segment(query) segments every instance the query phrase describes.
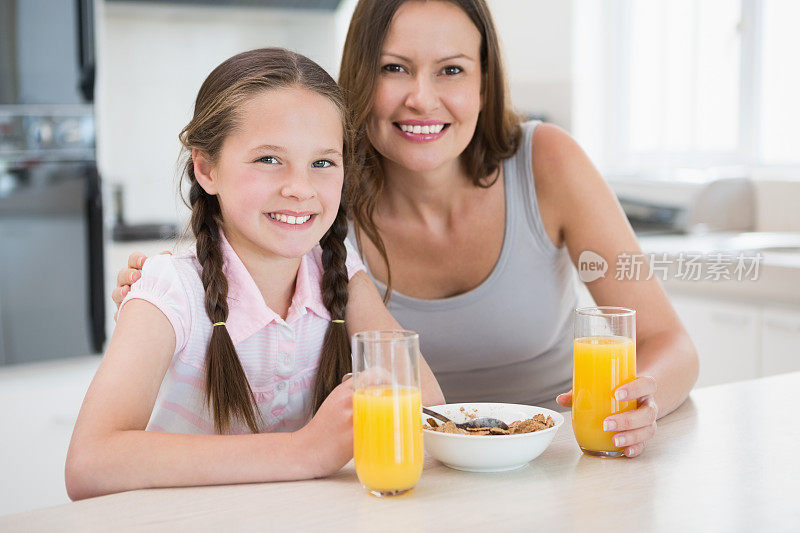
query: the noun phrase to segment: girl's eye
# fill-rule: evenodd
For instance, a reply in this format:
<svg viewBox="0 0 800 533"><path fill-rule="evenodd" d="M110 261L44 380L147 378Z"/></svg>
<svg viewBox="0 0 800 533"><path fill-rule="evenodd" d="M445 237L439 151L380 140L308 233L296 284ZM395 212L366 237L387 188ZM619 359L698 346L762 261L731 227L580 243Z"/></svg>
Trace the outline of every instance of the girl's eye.
<svg viewBox="0 0 800 533"><path fill-rule="evenodd" d="M395 73L403 72L405 69L401 65L395 64L387 64L382 67L384 71Z"/></svg>
<svg viewBox="0 0 800 533"><path fill-rule="evenodd" d="M260 158L256 161L259 162L269 164L277 164L278 162L277 158L273 156L265 156Z"/></svg>
<svg viewBox="0 0 800 533"><path fill-rule="evenodd" d="M332 161L325 159L321 160L318 160L313 162L311 166L315 168L327 168L335 165Z"/></svg>
<svg viewBox="0 0 800 533"><path fill-rule="evenodd" d="M452 65L444 67L443 71L446 75L450 76L458 74L464 71L461 67L455 65Z"/></svg>

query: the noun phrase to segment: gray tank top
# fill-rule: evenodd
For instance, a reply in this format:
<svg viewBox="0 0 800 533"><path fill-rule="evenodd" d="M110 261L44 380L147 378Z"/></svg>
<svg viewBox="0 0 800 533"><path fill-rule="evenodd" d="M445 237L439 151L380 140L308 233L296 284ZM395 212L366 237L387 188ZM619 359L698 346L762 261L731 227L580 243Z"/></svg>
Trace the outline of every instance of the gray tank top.
<svg viewBox="0 0 800 533"><path fill-rule="evenodd" d="M448 402L499 402L529 404L560 409L554 401L555 396L570 389L572 377L572 314L577 302L577 279L566 249L555 247L545 231L540 215L534 187L531 154L533 132L539 121L522 124L522 138L518 152L503 163L506 208L505 233L499 258L488 278L474 290L456 296L433 300L413 298L393 291L388 308L402 327L419 332L421 351L437 378ZM373 278L380 292L384 294L387 287ZM350 238L355 246L355 239L351 230Z"/></svg>

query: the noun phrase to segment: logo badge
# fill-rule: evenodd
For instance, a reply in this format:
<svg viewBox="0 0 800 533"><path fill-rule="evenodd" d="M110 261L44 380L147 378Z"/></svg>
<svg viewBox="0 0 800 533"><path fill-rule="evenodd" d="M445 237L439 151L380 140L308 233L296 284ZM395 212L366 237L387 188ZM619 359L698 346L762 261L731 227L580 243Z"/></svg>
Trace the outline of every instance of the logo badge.
<svg viewBox="0 0 800 533"><path fill-rule="evenodd" d="M608 265L604 258L598 254L589 250L585 250L580 255L578 261L578 271L581 281L585 283L589 283L600 278L604 278L608 269Z"/></svg>

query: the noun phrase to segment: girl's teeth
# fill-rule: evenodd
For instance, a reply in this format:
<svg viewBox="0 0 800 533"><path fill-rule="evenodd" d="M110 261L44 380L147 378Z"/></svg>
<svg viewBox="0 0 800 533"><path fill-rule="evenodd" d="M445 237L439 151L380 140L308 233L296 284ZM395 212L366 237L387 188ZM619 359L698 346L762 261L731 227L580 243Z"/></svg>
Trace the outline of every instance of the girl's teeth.
<svg viewBox="0 0 800 533"><path fill-rule="evenodd" d="M286 223L296 225L302 224L308 221L311 217L311 215L300 216L298 217L293 216L289 216L282 214L269 213L270 218Z"/></svg>

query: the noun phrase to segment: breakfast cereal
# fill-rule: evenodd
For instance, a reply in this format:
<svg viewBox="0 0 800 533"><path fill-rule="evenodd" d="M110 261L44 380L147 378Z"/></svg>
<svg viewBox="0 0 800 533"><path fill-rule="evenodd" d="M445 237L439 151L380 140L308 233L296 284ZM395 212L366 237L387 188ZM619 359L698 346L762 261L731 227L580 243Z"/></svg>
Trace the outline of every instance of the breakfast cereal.
<svg viewBox="0 0 800 533"><path fill-rule="evenodd" d="M546 417L542 414L538 414L529 419L517 421L510 424L508 430L495 427L473 428L468 428L464 429L457 427L455 423L451 421L440 425L432 418L427 418L428 424L423 428L439 432L472 435L510 435L528 433L543 430L554 426L554 422L551 416Z"/></svg>

